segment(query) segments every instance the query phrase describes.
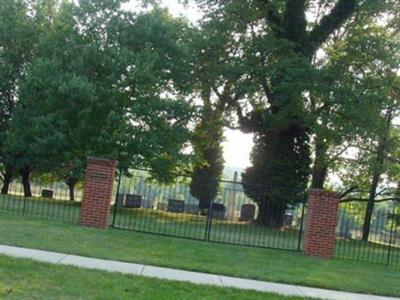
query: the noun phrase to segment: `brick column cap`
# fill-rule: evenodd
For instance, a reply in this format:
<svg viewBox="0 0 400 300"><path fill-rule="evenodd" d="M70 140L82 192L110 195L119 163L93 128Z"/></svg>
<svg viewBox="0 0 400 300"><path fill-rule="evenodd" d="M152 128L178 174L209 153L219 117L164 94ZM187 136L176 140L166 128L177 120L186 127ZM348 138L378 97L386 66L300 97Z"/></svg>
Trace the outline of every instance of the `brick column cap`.
<svg viewBox="0 0 400 300"><path fill-rule="evenodd" d="M98 165L114 166L116 165L116 161L111 159L102 158L96 157L87 157L87 163L92 162L96 163Z"/></svg>
<svg viewBox="0 0 400 300"><path fill-rule="evenodd" d="M331 195L329 196L340 198L340 193L334 191L330 191L322 189L315 188L310 188L308 191L308 193L319 194Z"/></svg>

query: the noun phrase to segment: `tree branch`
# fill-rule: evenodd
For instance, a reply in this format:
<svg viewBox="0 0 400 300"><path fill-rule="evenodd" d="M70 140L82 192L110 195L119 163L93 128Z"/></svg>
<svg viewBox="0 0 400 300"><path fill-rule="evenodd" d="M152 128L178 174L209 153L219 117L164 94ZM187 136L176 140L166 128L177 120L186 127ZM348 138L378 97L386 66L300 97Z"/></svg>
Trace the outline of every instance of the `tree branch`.
<svg viewBox="0 0 400 300"><path fill-rule="evenodd" d="M400 164L400 159L397 159L387 155L384 155L384 158L387 160L397 164Z"/></svg>
<svg viewBox="0 0 400 300"><path fill-rule="evenodd" d="M352 14L356 8L356 0L339 0L338 2L332 10L331 13L327 15L322 18L318 25L316 25L309 35L309 46L313 52L323 43L327 40L329 36L345 22Z"/></svg>
<svg viewBox="0 0 400 300"><path fill-rule="evenodd" d="M263 5L263 9L264 7L266 13L266 17L270 24L274 25L272 26L280 27L282 24L282 18L276 10L272 7L271 2L270 0L259 0L259 2Z"/></svg>
<svg viewBox="0 0 400 300"><path fill-rule="evenodd" d="M355 190L359 188L356 186L352 186L354 187L351 187L345 191L340 195L340 199L344 198L346 196L351 193Z"/></svg>
<svg viewBox="0 0 400 300"><path fill-rule="evenodd" d="M339 201L341 202L339 203L354 202L368 202L369 200L370 199L360 198L347 198ZM376 203L388 201L396 201L400 202L400 198L398 197L393 197L389 198L384 198L377 200L373 201Z"/></svg>
<svg viewBox="0 0 400 300"><path fill-rule="evenodd" d="M244 116L242 108L239 105L236 106L236 111L238 118L240 130L245 133L253 133L256 127L254 123L254 119L253 118Z"/></svg>
<svg viewBox="0 0 400 300"><path fill-rule="evenodd" d="M284 36L292 42L296 43L296 47L300 50L303 48L304 42L306 35L306 30L307 24L305 12L305 0L286 0L286 7L284 15L284 21L285 31Z"/></svg>
<svg viewBox="0 0 400 300"><path fill-rule="evenodd" d="M338 159L350 146L348 145L346 146L334 155L333 154L329 160L328 158L328 162L329 164L332 163Z"/></svg>

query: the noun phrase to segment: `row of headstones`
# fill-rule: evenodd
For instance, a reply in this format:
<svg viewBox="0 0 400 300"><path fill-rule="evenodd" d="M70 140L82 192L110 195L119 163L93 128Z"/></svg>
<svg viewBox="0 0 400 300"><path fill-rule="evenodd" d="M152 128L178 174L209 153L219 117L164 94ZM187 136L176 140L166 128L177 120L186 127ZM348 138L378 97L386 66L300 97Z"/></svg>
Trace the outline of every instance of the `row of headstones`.
<svg viewBox="0 0 400 300"><path fill-rule="evenodd" d="M170 212L181 213L187 212L197 214L201 211L197 205L184 204L186 203L183 200L169 199L167 204L159 203L158 202L157 209L166 210ZM127 208L153 208L153 206L146 203L141 195L131 194L117 194L117 206ZM254 204L242 204L240 212L240 221L249 221L254 220L256 212L256 208ZM226 217L227 210L224 204L220 203L213 203L212 208L212 214L214 218L221 219L225 219Z"/></svg>
<svg viewBox="0 0 400 300"><path fill-rule="evenodd" d="M200 210L199 209L198 205L185 204L184 200L169 199L167 204L165 203L159 203L157 207L158 209L165 210L172 212L181 213L185 212L194 214L198 214ZM117 199L118 207L133 208L153 208L153 205L150 203L145 201L141 195L131 194L126 194L126 198L124 194L118 194ZM252 204L242 204L240 212L240 221L250 221L254 220L256 212L256 207ZM212 208L212 212L213 218L220 219L225 219L227 211L225 205L221 203L213 203ZM41 195L44 198L53 198L54 192L53 190L43 189ZM292 216L286 215L285 218L285 224L292 224Z"/></svg>

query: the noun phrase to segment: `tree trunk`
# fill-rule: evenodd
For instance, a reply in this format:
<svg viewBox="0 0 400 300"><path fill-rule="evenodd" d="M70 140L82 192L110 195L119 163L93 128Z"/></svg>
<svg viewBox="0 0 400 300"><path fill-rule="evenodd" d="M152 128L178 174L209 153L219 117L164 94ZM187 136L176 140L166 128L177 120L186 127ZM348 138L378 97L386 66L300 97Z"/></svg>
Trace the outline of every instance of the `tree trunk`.
<svg viewBox="0 0 400 300"><path fill-rule="evenodd" d="M288 71L293 67L296 71L301 66L306 73L305 65L312 66L312 59L320 46L328 39L330 35L348 19L354 11L356 6L356 0L342 0L338 2L330 14L325 17L326 22L320 22L311 32L307 32L306 7L306 1L286 1L286 5L283 15L269 5L264 5L260 10L266 9L266 19L270 24L272 33L279 39L285 39L293 45L291 51L279 53L275 58L279 67L275 69L272 76L260 76L260 82L270 107L263 110L258 109L251 113L248 118L243 118L240 108L238 113L241 126L246 131L253 131L257 136L264 135L270 139L256 150L263 150L261 160L252 158L252 166L254 170L248 168L245 172L255 174L264 172L268 178L264 182L273 185L277 182L296 189L305 190L309 179L309 162L311 158L309 151L307 122L303 93L307 88L303 86L304 78L304 72L295 72ZM317 171L315 185L322 187L326 176L325 166ZM260 161L270 168L265 171L258 171ZM261 59L263 66L266 59ZM285 134L292 131L292 136ZM255 156L254 147L252 156ZM275 135L270 134L275 131ZM283 122L287 123L286 127Z"/></svg>
<svg viewBox="0 0 400 300"><path fill-rule="evenodd" d="M32 195L30 181L29 177L30 177L31 170L29 167L25 167L20 170L20 174L22 178L22 183L25 197L32 197Z"/></svg>
<svg viewBox="0 0 400 300"><path fill-rule="evenodd" d="M317 136L316 138L315 145L315 158L312 170L312 178L311 187L317 189L322 189L324 188L324 184L327 176L328 170L328 166L326 160L327 145Z"/></svg>
<svg viewBox="0 0 400 300"><path fill-rule="evenodd" d="M383 167L385 160L385 153L387 146L387 141L393 117L393 113L392 109L388 109L385 117L386 121L384 129L381 136L378 144L375 164L373 170L372 177L371 186L369 194L369 198L366 210L363 227L363 232L362 241L368 241L370 230L372 216L375 203L376 192L380 179L381 175L383 171Z"/></svg>
<svg viewBox="0 0 400 300"><path fill-rule="evenodd" d="M376 192L380 177L380 173L374 173L369 194L369 198L365 214L364 222L363 227L363 231L362 240L364 241L368 241L370 230L372 215L375 203Z"/></svg>
<svg viewBox="0 0 400 300"><path fill-rule="evenodd" d="M69 195L70 201L73 201L71 202L75 201L74 189L74 185L70 185L68 186L69 188Z"/></svg>
<svg viewBox="0 0 400 300"><path fill-rule="evenodd" d="M69 197L70 201L75 201L75 197L74 190L76 185L78 181L77 178L71 177L70 177L65 181L68 187L69 191Z"/></svg>
<svg viewBox="0 0 400 300"><path fill-rule="evenodd" d="M9 180L6 178L4 178L3 185L2 184L1 194L5 195L8 194L10 184L10 180Z"/></svg>
<svg viewBox="0 0 400 300"><path fill-rule="evenodd" d="M216 196L218 192L220 182L219 181L223 173L224 164L222 144L223 138L223 124L224 126L222 111L212 106L210 100L210 90L205 90L202 94L202 98L204 105L201 122L196 127L192 142L195 156L201 160L195 163L191 177L190 190L191 195L199 200L199 206L200 210L205 210L209 208L211 202Z"/></svg>
<svg viewBox="0 0 400 300"><path fill-rule="evenodd" d="M4 175L3 180L3 185L1 190L1 194L8 194L10 185L13 178L13 174L12 169L10 166L6 166Z"/></svg>
<svg viewBox="0 0 400 300"><path fill-rule="evenodd" d="M328 170L328 167L326 166L318 166L314 165L313 167L312 174L312 180L311 187L317 189L323 189L327 174Z"/></svg>
<svg viewBox="0 0 400 300"><path fill-rule="evenodd" d="M290 130L265 133L264 135L256 137L255 141L255 145L252 151L251 158L252 166L247 168L242 175L242 179L244 190L247 196L253 199L259 206L259 211L257 221L260 224L273 227L279 227L283 225L284 213L287 204L295 204L301 199L295 195L298 193L306 190L309 173L309 166L310 164L307 140L308 136L304 132L302 128L294 128Z"/></svg>
<svg viewBox="0 0 400 300"><path fill-rule="evenodd" d="M268 227L279 229L283 226L284 222L285 214L285 204L279 201L270 200L267 196L264 202L259 203L259 212L256 221L257 224Z"/></svg>

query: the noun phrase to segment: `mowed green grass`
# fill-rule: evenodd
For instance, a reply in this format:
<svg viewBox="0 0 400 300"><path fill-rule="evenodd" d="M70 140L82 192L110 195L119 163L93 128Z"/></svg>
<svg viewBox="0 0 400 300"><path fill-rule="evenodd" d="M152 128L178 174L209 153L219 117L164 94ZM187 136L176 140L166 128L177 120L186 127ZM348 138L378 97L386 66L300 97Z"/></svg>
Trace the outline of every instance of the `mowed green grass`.
<svg viewBox="0 0 400 300"><path fill-rule="evenodd" d="M125 229L196 239L201 240L205 239L207 217L203 216L185 213L173 213L161 210L145 209L128 209L124 208L117 210L114 227ZM298 250L302 248L302 244L299 238L299 232L294 230L278 230L260 226L250 222L232 222L213 219L209 237L209 241L291 250ZM0 210L7 211L17 215L36 216L66 221L73 223L78 223L80 210L80 203L67 201L53 200L37 197L26 198L13 195L0 195ZM377 243L338 239L334 255L339 258L344 258L383 264L400 268L400 247L390 247ZM114 215L112 207L110 218L110 224L112 224Z"/></svg>
<svg viewBox="0 0 400 300"><path fill-rule="evenodd" d="M324 260L307 257L295 252L210 243L145 234L124 230L109 229L101 230L80 227L72 224L29 217L11 215L7 213L0 213L0 243L30 248L34 248L80 255L183 269L277 282L296 284L330 289L393 296L400 296L400 270L382 265L346 260Z"/></svg>
<svg viewBox="0 0 400 300"><path fill-rule="evenodd" d="M125 208L117 210L114 226L124 229L130 229L138 231L156 233L202 240L205 238L207 217L203 216L185 213L173 213L161 210L147 209L128 209ZM256 225L251 222L230 222L213 219L209 240L230 243L257 246L293 250L297 250L299 246L299 231L286 231L274 230L261 226ZM20 215L33 216L37 216L77 223L79 219L80 209L80 203L67 201L53 200L37 197L32 197L26 198L16 195L0 195L0 210L8 211ZM114 212L112 207L110 217L110 224L113 223Z"/></svg>
<svg viewBox="0 0 400 300"><path fill-rule="evenodd" d="M74 299L149 299L237 299L245 299L298 300L306 298L292 297L285 297L278 295L258 292L208 286L149 278L93 270L89 270L68 266L53 265L29 260L0 256L0 299Z"/></svg>
<svg viewBox="0 0 400 300"><path fill-rule="evenodd" d="M17 215L36 216L66 221L74 223L77 223L79 219L80 209L80 202L73 202L66 200L49 199L40 197L25 197L17 195L0 195L0 210L9 212Z"/></svg>
<svg viewBox="0 0 400 300"><path fill-rule="evenodd" d="M156 233L196 239L204 240L206 231L207 217L205 216L183 213L174 213L160 210L148 209L124 209L117 209L115 221L115 227L123 229L130 229L138 231ZM251 222L245 222L222 220L214 218L211 224L211 230L209 236L209 240L219 242L283 249L292 250L297 250L299 246L299 232L294 230L277 230L258 225Z"/></svg>
<svg viewBox="0 0 400 300"><path fill-rule="evenodd" d="M400 271L400 248L398 245L389 247L388 245L384 245L379 243L366 242L359 240L345 240L337 239L335 247L335 257L340 258L362 261L370 262L384 265L396 268Z"/></svg>

